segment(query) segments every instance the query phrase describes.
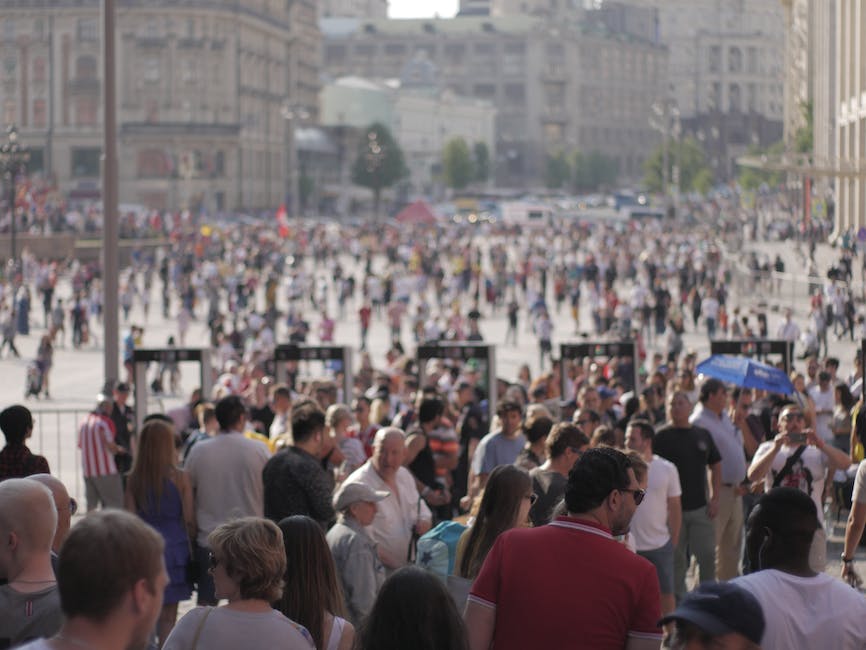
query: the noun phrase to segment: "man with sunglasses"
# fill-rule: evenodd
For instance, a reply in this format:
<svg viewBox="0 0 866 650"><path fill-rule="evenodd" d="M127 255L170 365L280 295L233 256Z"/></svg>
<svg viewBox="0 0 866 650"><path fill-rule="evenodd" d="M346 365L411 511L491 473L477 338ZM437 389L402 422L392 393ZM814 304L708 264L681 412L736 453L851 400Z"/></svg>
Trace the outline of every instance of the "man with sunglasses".
<svg viewBox="0 0 866 650"><path fill-rule="evenodd" d="M568 514L538 528L515 528L499 535L471 589L465 613L471 650L503 650L533 648L562 648L602 650L658 650L661 641L659 591L655 569L649 561L631 552L613 537L628 533L631 520L645 494L639 487L631 462L624 453L611 448L588 449L575 463L568 477L564 499Z"/></svg>
<svg viewBox="0 0 866 650"><path fill-rule="evenodd" d="M799 405L791 403L782 407L779 416L779 432L772 440L762 443L756 452L748 471L749 481L764 481L766 492L775 487L792 487L805 492L815 503L820 523L823 524L823 494L826 477L836 469L846 470L851 463L847 454L826 443L814 430L805 428L805 417ZM826 548L824 531L822 525L816 533L813 546L812 565L815 570L823 571L826 561Z"/></svg>

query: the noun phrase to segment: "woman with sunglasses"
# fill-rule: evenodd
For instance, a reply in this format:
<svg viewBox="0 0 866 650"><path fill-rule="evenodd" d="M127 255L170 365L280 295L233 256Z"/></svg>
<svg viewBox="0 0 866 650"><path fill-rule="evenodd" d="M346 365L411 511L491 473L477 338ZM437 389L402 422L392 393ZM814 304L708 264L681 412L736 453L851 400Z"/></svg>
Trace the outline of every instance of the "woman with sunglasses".
<svg viewBox="0 0 866 650"><path fill-rule="evenodd" d="M536 496L532 491L532 483L529 475L526 471L512 465L502 465L495 468L490 475L482 497L476 518L472 526L465 531L458 542L455 561L455 575L467 579L474 579L480 570L485 558L499 535L507 530L520 526L528 526L528 516L531 505L535 502Z"/></svg>
<svg viewBox="0 0 866 650"><path fill-rule="evenodd" d="M171 424L158 418L146 423L139 434L138 448L131 471L128 475L125 496L125 508L136 514L158 531L165 540L164 558L170 581L165 590L162 610L157 623L157 633L160 646L165 642L177 619L178 603L188 599L191 594L191 585L187 583L186 569L191 550L190 540L194 539L195 527L192 489L188 474L177 467L174 429Z"/></svg>
<svg viewBox="0 0 866 650"><path fill-rule="evenodd" d="M270 650L274 648L294 650L310 650L315 647L308 631L273 608L271 604L282 597L286 558L282 532L273 522L260 518L248 517L231 521L216 528L208 537L208 544L211 549L210 568L214 581L216 598L228 600L228 604L218 607L196 607L179 620L165 644L165 650Z"/></svg>

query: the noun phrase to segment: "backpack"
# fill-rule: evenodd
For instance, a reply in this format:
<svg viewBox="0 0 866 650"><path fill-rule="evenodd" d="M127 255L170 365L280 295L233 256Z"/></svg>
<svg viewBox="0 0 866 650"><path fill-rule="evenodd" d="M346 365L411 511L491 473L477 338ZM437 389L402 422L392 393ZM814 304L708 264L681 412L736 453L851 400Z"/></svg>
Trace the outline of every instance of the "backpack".
<svg viewBox="0 0 866 650"><path fill-rule="evenodd" d="M417 544L416 564L432 572L444 580L453 573L455 563L457 543L467 526L454 521L447 520L441 522L418 539Z"/></svg>

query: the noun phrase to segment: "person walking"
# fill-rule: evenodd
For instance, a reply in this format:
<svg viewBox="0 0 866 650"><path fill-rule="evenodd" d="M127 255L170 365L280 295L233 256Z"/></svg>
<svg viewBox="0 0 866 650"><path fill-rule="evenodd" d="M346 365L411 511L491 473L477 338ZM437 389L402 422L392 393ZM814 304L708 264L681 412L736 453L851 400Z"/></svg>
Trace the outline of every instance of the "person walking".
<svg viewBox="0 0 866 650"><path fill-rule="evenodd" d="M81 455L86 492L87 512L92 512L101 504L103 508L122 508L124 503L122 480L115 461L115 455L129 450L116 443L114 426L109 416L112 405L112 399L103 393L97 396L97 407L84 418L79 428L78 446L81 451Z"/></svg>

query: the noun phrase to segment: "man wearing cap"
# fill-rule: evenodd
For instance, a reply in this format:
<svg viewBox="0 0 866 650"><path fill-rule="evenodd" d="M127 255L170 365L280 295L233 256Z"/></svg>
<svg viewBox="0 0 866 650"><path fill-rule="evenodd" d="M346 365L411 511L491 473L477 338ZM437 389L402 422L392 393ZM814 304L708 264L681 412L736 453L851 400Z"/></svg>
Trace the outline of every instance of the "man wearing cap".
<svg viewBox="0 0 866 650"><path fill-rule="evenodd" d="M363 483L348 483L343 485L334 497L334 507L339 513L337 522L328 532L326 536L340 579L350 622L357 625L371 610L377 594L386 576L385 569L378 556L376 543L364 529L373 523L377 510L377 503L390 496L390 492L377 490Z"/></svg>
<svg viewBox="0 0 866 650"><path fill-rule="evenodd" d="M114 425L109 416L112 404L111 398L104 394L98 394L96 408L83 419L79 428L78 446L81 451L81 455L86 492L87 511L91 512L101 504L105 508L123 508L123 492L122 481L115 462L115 455L129 450L116 443Z"/></svg>
<svg viewBox="0 0 866 650"><path fill-rule="evenodd" d="M866 637L866 601L861 594L837 578L812 568L810 558L816 532L821 528L815 503L804 491L789 487L777 487L762 495L749 517L746 535L746 547L753 573L735 579L733 583L751 593L762 606L767 623L760 646L765 650L778 650L822 648L845 650L863 648Z"/></svg>
<svg viewBox="0 0 866 650"><path fill-rule="evenodd" d="M674 623L675 627L667 647L673 650L759 650L765 627L764 615L761 606L751 593L731 583L704 583L686 595L676 609L661 620L660 624Z"/></svg>
<svg viewBox="0 0 866 650"><path fill-rule="evenodd" d="M121 382L112 391L113 403L110 418L115 428L115 441L119 446L124 447L127 451L116 454L115 461L119 473L124 481L126 473L131 469L134 449L134 437L133 433L134 411L127 403L130 390L129 384Z"/></svg>
<svg viewBox="0 0 866 650"><path fill-rule="evenodd" d="M398 569L409 562L413 537L422 535L430 529L432 517L430 510L418 492L414 479L409 471L403 464L405 453L405 433L396 427L387 427L376 432L374 440L372 457L346 479L344 484L363 483L375 490L390 492L390 496L382 500L368 529L370 536L377 542L379 557L389 572Z"/></svg>

